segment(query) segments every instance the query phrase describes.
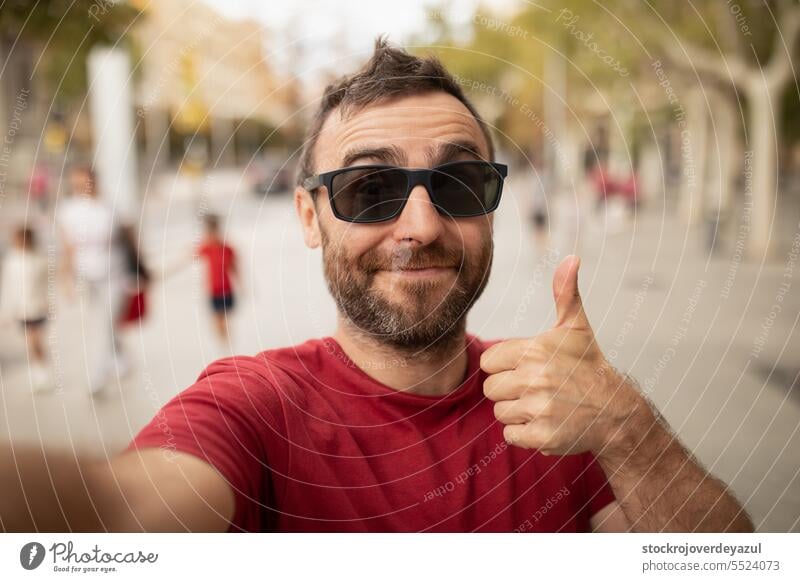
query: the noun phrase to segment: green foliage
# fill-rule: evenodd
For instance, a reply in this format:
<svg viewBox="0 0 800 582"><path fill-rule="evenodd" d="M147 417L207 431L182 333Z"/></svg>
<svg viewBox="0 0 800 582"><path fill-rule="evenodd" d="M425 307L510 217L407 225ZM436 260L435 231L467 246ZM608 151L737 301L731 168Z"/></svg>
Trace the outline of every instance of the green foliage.
<svg viewBox="0 0 800 582"><path fill-rule="evenodd" d="M630 85L655 82L650 64L656 60L663 60L665 69L671 67L662 43L698 46L715 55L735 55L752 66L769 61L776 33L776 26L781 0L695 0L691 3L668 0L538 0L534 2L520 2L516 12L498 14L481 6L469 20L468 30L457 30L447 21L448 4L433 10L425 37L428 43L439 46L439 55L452 72L464 78L477 80L511 93L523 103L538 112L546 89L543 83L544 63L547 58L567 58L568 94L570 105L579 108L585 99L598 91L632 96ZM531 131L531 117L517 108L506 106L497 119L501 129L513 138L520 138ZM674 72L670 78L679 79L682 73ZM486 95L472 94L478 101Z"/></svg>
<svg viewBox="0 0 800 582"><path fill-rule="evenodd" d="M3 42L4 53L16 43L13 50L33 50L38 54L43 51L39 69L34 73L41 76L49 90L56 97L65 100L85 95L87 85L86 58L91 48L98 43L110 45L121 44L127 48L126 32L135 19L140 16L140 12L128 3L115 3L105 0L6 0L0 9L0 38Z"/></svg>

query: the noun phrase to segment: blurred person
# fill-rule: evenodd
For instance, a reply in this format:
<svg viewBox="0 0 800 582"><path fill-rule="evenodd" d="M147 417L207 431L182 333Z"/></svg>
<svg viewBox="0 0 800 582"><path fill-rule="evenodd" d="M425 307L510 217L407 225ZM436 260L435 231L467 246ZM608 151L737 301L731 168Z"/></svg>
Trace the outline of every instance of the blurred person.
<svg viewBox="0 0 800 582"><path fill-rule="evenodd" d="M196 256L205 262L208 298L217 337L222 344L227 344L229 337L229 329L228 318L234 310L236 301L234 287L234 279L238 276L236 251L221 237L219 219L216 215L207 214L204 218L205 231L203 240L196 251Z"/></svg>
<svg viewBox="0 0 800 582"><path fill-rule="evenodd" d="M624 201L630 218L632 218L636 215L638 200L638 183L635 171L631 170L628 174L626 178L618 183L617 188L620 196Z"/></svg>
<svg viewBox="0 0 800 582"><path fill-rule="evenodd" d="M44 331L48 317L48 275L47 260L38 250L34 231L26 226L18 226L14 233L13 245L3 263L0 292L0 314L4 320L16 320L21 326L26 338L31 385L34 391L43 391L53 388L53 379L49 369L44 342Z"/></svg>
<svg viewBox="0 0 800 582"><path fill-rule="evenodd" d="M150 271L144 263L135 234L132 228L126 226L119 229L118 234L123 251L125 263L125 280L126 303L123 307L123 313L120 324L125 326L140 322L146 317L148 304L147 297L152 278Z"/></svg>
<svg viewBox="0 0 800 582"><path fill-rule="evenodd" d="M120 231L123 227L119 224L112 208L102 200L97 190L94 172L90 166L76 165L70 171L71 194L58 209L56 218L64 254L62 268L70 295L77 290L84 291L97 325L100 338L97 351L89 354L89 392L95 396L102 394L114 377L121 378L129 373L130 365L119 339L118 329L126 308L125 252Z"/></svg>
<svg viewBox="0 0 800 582"><path fill-rule="evenodd" d="M533 172L532 201L532 206L530 216L536 243L540 249L544 249L547 245L549 234L548 205L548 197L550 194L550 186L549 173L542 165L532 162L531 165ZM531 155L532 159L536 159L534 154Z"/></svg>
<svg viewBox="0 0 800 582"><path fill-rule="evenodd" d="M610 197L613 196L616 190L616 185L610 175L606 165L598 160L588 173L588 177L594 191L596 203L595 207L597 211L603 211Z"/></svg>
<svg viewBox="0 0 800 582"><path fill-rule="evenodd" d="M552 289L557 315L553 328L533 337L504 341L484 341L466 331L466 315L485 288L493 258L493 213L499 203L507 167L494 161L492 134L458 84L437 59L415 57L380 40L365 67L328 85L307 134L294 199L306 246L322 250L324 275L339 312L335 335L292 346L211 363L194 384L166 404L123 453L108 461L0 447L0 519L7 530L20 530L285 531L752 531L752 523L734 497L686 451L633 381L609 365L595 339L578 291L578 258L569 255L555 271Z"/></svg>
<svg viewBox="0 0 800 582"><path fill-rule="evenodd" d="M29 179L28 190L29 199L38 207L42 214L46 213L49 206L50 190L50 179L48 170L45 164L41 163L36 163L33 168Z"/></svg>

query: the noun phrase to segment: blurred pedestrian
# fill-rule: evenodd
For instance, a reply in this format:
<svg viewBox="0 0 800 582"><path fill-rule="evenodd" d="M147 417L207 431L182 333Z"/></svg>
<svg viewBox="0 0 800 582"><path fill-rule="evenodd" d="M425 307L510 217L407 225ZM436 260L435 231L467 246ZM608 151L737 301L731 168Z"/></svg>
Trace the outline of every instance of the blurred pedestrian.
<svg viewBox="0 0 800 582"><path fill-rule="evenodd" d="M597 211L603 211L609 198L616 192L616 185L609 173L607 167L602 162L598 161L587 175L594 191L596 203L595 207Z"/></svg>
<svg viewBox="0 0 800 582"><path fill-rule="evenodd" d="M132 228L125 226L118 229L118 234L124 255L125 265L124 287L125 291L125 302L123 306L123 312L120 323L122 325L130 325L137 322L141 322L147 315L147 295L152 278L149 270L144 263L135 234Z"/></svg>
<svg viewBox="0 0 800 582"><path fill-rule="evenodd" d="M205 216L205 236L197 251L197 257L203 260L206 266L208 295L214 322L215 331L220 341L227 342L229 335L228 317L232 312L235 306L235 299L234 278L238 278L237 261L236 254L233 248L227 244L220 235L219 217L210 214Z"/></svg>
<svg viewBox="0 0 800 582"><path fill-rule="evenodd" d="M68 280L69 287L84 291L93 308L101 336L99 349L91 356L89 384L91 395L98 395L103 392L114 375L123 378L130 370L130 365L122 350L117 331L126 307L125 270L125 255L113 209L102 200L97 192L94 172L90 166L74 166L71 171L70 178L72 193L59 209L57 217L64 254L63 270Z"/></svg>
<svg viewBox="0 0 800 582"><path fill-rule="evenodd" d="M627 208L629 217L632 218L636 215L638 200L638 180L635 171L631 170L625 179L619 182L617 186L619 194L624 201Z"/></svg>
<svg viewBox="0 0 800 582"><path fill-rule="evenodd" d="M530 219L533 229L535 241L540 250L547 246L549 235L548 197L551 193L550 190L551 186L549 178L550 174L542 165L532 162L533 175L532 190L532 205L530 215Z"/></svg>
<svg viewBox="0 0 800 582"><path fill-rule="evenodd" d="M46 214L49 204L50 177L46 166L41 163L36 163L33 168L29 179L28 190L29 200L38 207L42 214Z"/></svg>
<svg viewBox="0 0 800 582"><path fill-rule="evenodd" d="M16 320L21 326L26 338L31 384L32 389L37 392L53 388L53 379L48 367L44 341L44 331L48 314L48 275L46 258L38 251L34 231L25 225L21 225L15 230L13 244L3 264L0 294L0 314L4 320Z"/></svg>

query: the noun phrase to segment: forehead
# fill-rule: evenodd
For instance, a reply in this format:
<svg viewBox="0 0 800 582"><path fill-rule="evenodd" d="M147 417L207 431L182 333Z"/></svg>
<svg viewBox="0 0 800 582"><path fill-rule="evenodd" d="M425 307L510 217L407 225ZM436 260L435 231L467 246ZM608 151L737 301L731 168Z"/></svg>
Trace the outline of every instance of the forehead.
<svg viewBox="0 0 800 582"><path fill-rule="evenodd" d="M477 121L464 104L452 95L442 92L427 93L378 102L343 118L339 109L334 110L324 123L315 148L315 168L320 172L338 168L346 153L355 148L393 146L406 152L410 166L424 165L425 153L430 150L449 143L470 142L475 144L484 158L489 158L489 146Z"/></svg>

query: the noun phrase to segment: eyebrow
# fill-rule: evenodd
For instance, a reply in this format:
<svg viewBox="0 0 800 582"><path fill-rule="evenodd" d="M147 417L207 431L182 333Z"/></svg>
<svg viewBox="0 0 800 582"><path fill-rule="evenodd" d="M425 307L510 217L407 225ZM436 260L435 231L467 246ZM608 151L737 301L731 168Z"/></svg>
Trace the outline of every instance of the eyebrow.
<svg viewBox="0 0 800 582"><path fill-rule="evenodd" d="M396 146L375 147L369 146L365 146L352 149L346 152L342 161L342 167L347 167L352 166L356 162L363 159L373 159L380 163L401 166L406 166L407 158L404 152Z"/></svg>
<svg viewBox="0 0 800 582"><path fill-rule="evenodd" d="M431 167L443 164L465 155L482 161L486 159L480 152L479 148L473 141L467 140L458 140L460 141L448 142L437 145L429 149L426 156L429 162Z"/></svg>
<svg viewBox="0 0 800 582"><path fill-rule="evenodd" d="M360 160L367 159L374 160L378 163L400 166L407 166L407 157L404 151L396 146L364 146L351 149L346 152L341 163L342 167L350 167ZM431 167L443 164L466 155L478 160L487 159L480 153L480 148L472 140L459 140L451 142L446 142L430 147L426 153L426 157Z"/></svg>

